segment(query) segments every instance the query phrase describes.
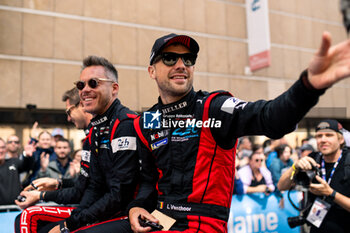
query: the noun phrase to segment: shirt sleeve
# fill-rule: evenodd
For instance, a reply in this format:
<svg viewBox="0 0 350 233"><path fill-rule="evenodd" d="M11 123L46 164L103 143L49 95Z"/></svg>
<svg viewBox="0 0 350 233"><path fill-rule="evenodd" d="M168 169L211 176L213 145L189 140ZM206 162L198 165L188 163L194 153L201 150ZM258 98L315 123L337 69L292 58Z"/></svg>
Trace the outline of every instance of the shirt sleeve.
<svg viewBox="0 0 350 233"><path fill-rule="evenodd" d="M297 128L297 124L304 116L318 101L319 96L324 93L324 90L310 90L306 88L302 81L302 77L297 81L285 92L276 98L270 101L260 100L253 102L247 102L234 97L219 95L212 100L209 111L209 117L221 121L221 128L211 128L214 137L221 147L226 148L232 148L233 142L239 137L247 135L264 135L270 138L277 139Z"/></svg>

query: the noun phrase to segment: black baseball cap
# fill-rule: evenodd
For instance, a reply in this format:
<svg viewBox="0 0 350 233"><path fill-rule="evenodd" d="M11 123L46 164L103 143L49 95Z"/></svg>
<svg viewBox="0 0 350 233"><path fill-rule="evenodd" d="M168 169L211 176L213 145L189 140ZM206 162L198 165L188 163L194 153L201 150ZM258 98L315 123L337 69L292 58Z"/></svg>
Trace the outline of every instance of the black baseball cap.
<svg viewBox="0 0 350 233"><path fill-rule="evenodd" d="M338 133L343 133L340 130L343 128L341 124L337 121L333 119L327 119L323 120L318 124L316 128L316 132L320 130L332 130Z"/></svg>
<svg viewBox="0 0 350 233"><path fill-rule="evenodd" d="M187 47L191 52L192 53L197 54L199 50L199 46L197 42L192 38L186 35L179 35L172 33L167 35L166 35L157 39L154 44L151 51L150 60L150 65L152 65L156 56L159 55L162 50L166 47L170 45L175 43L179 43Z"/></svg>
<svg viewBox="0 0 350 233"><path fill-rule="evenodd" d="M301 152L308 150L309 151L314 151L314 148L309 144L305 144L301 146L300 149Z"/></svg>

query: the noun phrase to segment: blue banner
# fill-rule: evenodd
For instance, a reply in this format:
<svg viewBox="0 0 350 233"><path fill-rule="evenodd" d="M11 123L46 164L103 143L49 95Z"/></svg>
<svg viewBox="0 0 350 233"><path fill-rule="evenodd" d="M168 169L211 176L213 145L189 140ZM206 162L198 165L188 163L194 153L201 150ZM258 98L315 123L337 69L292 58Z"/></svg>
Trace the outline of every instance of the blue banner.
<svg viewBox="0 0 350 233"><path fill-rule="evenodd" d="M279 203L280 199L273 193L267 196L263 193L258 193L242 195L233 195L229 220L228 223L228 232L231 233L276 233L283 232L300 233L300 226L292 229L288 226L287 219L289 217L293 217L299 215L299 212L291 206L287 196L287 192L284 192L283 196L284 200L284 208L279 207ZM298 196L301 194L293 190L290 195L293 202L298 206Z"/></svg>
<svg viewBox="0 0 350 233"><path fill-rule="evenodd" d="M14 221L17 215L21 213L21 211L13 211L9 212L0 212L0 232L5 233L13 233L14 231Z"/></svg>

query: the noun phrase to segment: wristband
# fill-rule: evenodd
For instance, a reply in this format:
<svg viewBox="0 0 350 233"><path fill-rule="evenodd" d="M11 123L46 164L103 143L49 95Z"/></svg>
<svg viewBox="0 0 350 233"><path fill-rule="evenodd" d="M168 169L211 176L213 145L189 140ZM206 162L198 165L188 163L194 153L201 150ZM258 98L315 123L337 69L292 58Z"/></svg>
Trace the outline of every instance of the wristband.
<svg viewBox="0 0 350 233"><path fill-rule="evenodd" d="M57 183L57 188L55 189L60 189L62 186L62 179L57 179L58 185Z"/></svg>
<svg viewBox="0 0 350 233"><path fill-rule="evenodd" d="M293 180L295 173L298 169L295 167L295 163L294 162L292 166L292 170L293 170L291 175L290 180Z"/></svg>
<svg viewBox="0 0 350 233"><path fill-rule="evenodd" d="M44 193L46 192L42 191L41 190L39 200L44 200Z"/></svg>
<svg viewBox="0 0 350 233"><path fill-rule="evenodd" d="M334 201L336 193L336 192L337 191L333 190L332 194L328 196L331 201Z"/></svg>

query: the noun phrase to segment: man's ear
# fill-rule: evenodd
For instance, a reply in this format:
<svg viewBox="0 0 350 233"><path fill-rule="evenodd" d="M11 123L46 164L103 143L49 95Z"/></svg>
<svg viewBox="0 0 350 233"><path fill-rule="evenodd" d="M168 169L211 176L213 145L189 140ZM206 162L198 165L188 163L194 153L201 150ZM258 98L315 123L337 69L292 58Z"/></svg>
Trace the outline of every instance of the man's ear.
<svg viewBox="0 0 350 233"><path fill-rule="evenodd" d="M113 82L112 84L113 92L112 90L113 96L115 95L116 97L118 94L119 88L119 84L115 82Z"/></svg>
<svg viewBox="0 0 350 233"><path fill-rule="evenodd" d="M154 73L156 72L155 67L156 66L152 65L148 67L148 72L151 79L155 79L156 78L156 74Z"/></svg>

